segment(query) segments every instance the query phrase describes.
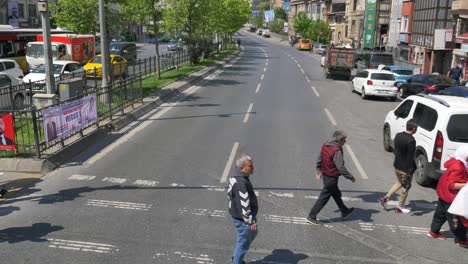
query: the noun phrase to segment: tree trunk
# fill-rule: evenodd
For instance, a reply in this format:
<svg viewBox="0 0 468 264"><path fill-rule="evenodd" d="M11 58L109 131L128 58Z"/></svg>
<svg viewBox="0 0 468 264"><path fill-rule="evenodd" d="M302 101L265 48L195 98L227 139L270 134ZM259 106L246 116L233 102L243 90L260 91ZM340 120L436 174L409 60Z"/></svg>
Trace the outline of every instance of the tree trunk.
<svg viewBox="0 0 468 264"><path fill-rule="evenodd" d="M156 75L157 79L160 79L161 75L160 64L160 60L159 45L159 41L158 37L159 31L159 27L157 24L157 22L155 22L153 28L155 36L155 40L156 58ZM156 19L158 19L157 17L153 17L154 20L152 21L159 21Z"/></svg>

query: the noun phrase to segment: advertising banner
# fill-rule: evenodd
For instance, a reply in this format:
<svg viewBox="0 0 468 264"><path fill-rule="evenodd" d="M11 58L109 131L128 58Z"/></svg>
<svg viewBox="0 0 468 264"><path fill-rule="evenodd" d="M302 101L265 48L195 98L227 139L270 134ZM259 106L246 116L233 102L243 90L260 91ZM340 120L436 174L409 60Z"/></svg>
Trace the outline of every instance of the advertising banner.
<svg viewBox="0 0 468 264"><path fill-rule="evenodd" d="M364 48L373 49L374 47L374 39L375 27L377 11L377 5L376 0L367 0L366 3L365 19L364 38Z"/></svg>
<svg viewBox="0 0 468 264"><path fill-rule="evenodd" d="M18 3L16 2L10 1L12 2L8 2L8 24L14 27L19 27L18 18Z"/></svg>
<svg viewBox="0 0 468 264"><path fill-rule="evenodd" d="M274 10L266 10L268 11L264 11L264 22L268 23L269 22L274 21L275 13L274 15Z"/></svg>
<svg viewBox="0 0 468 264"><path fill-rule="evenodd" d="M13 115L11 114L2 114L4 115L0 115L0 150L16 150L15 135L13 124Z"/></svg>
<svg viewBox="0 0 468 264"><path fill-rule="evenodd" d="M47 108L43 110L44 119L43 117L44 134L46 142L65 137L96 122L97 122L97 111L96 94L92 94L82 98L54 107Z"/></svg>

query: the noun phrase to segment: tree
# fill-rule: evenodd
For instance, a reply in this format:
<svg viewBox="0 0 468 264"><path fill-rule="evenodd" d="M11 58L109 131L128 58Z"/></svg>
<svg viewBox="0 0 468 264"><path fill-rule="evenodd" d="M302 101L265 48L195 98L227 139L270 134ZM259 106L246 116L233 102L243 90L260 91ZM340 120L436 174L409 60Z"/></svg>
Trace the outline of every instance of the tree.
<svg viewBox="0 0 468 264"><path fill-rule="evenodd" d="M287 20L287 14L284 9L280 8L275 8L274 11L275 15L275 19L278 19Z"/></svg>
<svg viewBox="0 0 468 264"><path fill-rule="evenodd" d="M284 26L284 22L286 22L282 19L277 19L275 20L269 24L269 27L272 32L277 33L279 34L283 32Z"/></svg>
<svg viewBox="0 0 468 264"><path fill-rule="evenodd" d="M261 11L269 10L270 8L270 3L268 0L263 2L262 2L257 5L255 9Z"/></svg>
<svg viewBox="0 0 468 264"><path fill-rule="evenodd" d="M256 28L261 28L263 27L264 17L264 12L262 11L260 11L257 17L254 18L254 24Z"/></svg>
<svg viewBox="0 0 468 264"><path fill-rule="evenodd" d="M328 44L330 41L330 28L329 26L326 22L322 21L318 21L313 23L312 24L308 31L307 35L313 40L319 40L320 43Z"/></svg>
<svg viewBox="0 0 468 264"><path fill-rule="evenodd" d="M99 30L99 26L98 21L99 21L98 12L98 0L81 0L79 5L75 0L60 0L55 4L50 6L52 7L51 18L55 21L58 26L68 29L80 34L93 33L93 34Z"/></svg>
<svg viewBox="0 0 468 264"><path fill-rule="evenodd" d="M294 32L295 30L296 34L299 34L304 37L311 37L307 34L310 33L310 30L312 23L311 19L308 17L307 16L305 12L299 12L297 16L294 17Z"/></svg>

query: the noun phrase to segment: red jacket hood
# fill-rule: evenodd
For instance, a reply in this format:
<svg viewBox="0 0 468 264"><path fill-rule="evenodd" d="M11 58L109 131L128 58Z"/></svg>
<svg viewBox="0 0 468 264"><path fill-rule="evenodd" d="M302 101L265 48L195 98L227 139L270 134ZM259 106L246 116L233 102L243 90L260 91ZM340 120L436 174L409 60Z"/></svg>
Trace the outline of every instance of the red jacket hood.
<svg viewBox="0 0 468 264"><path fill-rule="evenodd" d="M455 183L461 183L468 182L468 173L463 162L458 160L454 158L452 158L445 162L444 167L448 169L442 176L439 180L437 187L437 193L440 198L447 203L452 203L459 190L454 188Z"/></svg>
<svg viewBox="0 0 468 264"><path fill-rule="evenodd" d="M458 160L454 158L451 158L444 163L444 167L448 170L453 171L461 171L463 172L467 170L463 162Z"/></svg>

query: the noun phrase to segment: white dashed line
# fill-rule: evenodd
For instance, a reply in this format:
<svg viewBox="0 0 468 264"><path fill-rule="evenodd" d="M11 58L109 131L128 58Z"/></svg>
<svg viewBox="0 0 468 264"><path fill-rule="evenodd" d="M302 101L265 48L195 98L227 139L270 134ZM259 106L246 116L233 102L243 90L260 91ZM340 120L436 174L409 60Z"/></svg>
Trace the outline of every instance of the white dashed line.
<svg viewBox="0 0 468 264"><path fill-rule="evenodd" d="M230 155L223 172L222 176L220 180L221 183L225 183L226 181L230 170L239 146L239 142L235 142L232 148Z"/></svg>
<svg viewBox="0 0 468 264"><path fill-rule="evenodd" d="M309 83L310 83L310 79L306 76L305 77L306 81Z"/></svg>
<svg viewBox="0 0 468 264"><path fill-rule="evenodd" d="M139 210L148 211L152 206L151 204L147 205L148 204L136 203L125 202L115 201L103 200L89 199L86 203L86 205L90 206L99 207L114 208L118 209Z"/></svg>
<svg viewBox="0 0 468 264"><path fill-rule="evenodd" d="M132 184L137 185L139 185L151 187L157 186L159 183L158 181L146 180L137 180Z"/></svg>
<svg viewBox="0 0 468 264"><path fill-rule="evenodd" d="M243 123L247 123L250 115L251 109L252 111L253 104L252 102L249 106L249 107L243 121Z"/></svg>
<svg viewBox="0 0 468 264"><path fill-rule="evenodd" d="M264 74L262 74L261 79L262 81L264 78Z"/></svg>
<svg viewBox="0 0 468 264"><path fill-rule="evenodd" d="M364 179L368 179L367 173L365 171L360 163L358 159L354 153L350 145L348 144L345 145L345 146L350 155L352 159L355 164L356 167L361 175L362 178Z"/></svg>
<svg viewBox="0 0 468 264"><path fill-rule="evenodd" d="M259 92L261 85L261 84L260 82L257 86L255 93L257 94Z"/></svg>
<svg viewBox="0 0 468 264"><path fill-rule="evenodd" d="M118 178L106 177L101 180L103 181L109 182L111 183L122 184L128 180L124 178Z"/></svg>
<svg viewBox="0 0 468 264"><path fill-rule="evenodd" d="M324 110L326 114L333 126L337 126L337 123L335 119L331 113L327 108L324 108Z"/></svg>
<svg viewBox="0 0 468 264"><path fill-rule="evenodd" d="M76 174L71 176L67 179L72 180L89 181L95 179L96 177L97 176L82 175Z"/></svg>
<svg viewBox="0 0 468 264"><path fill-rule="evenodd" d="M302 74L305 74L304 70L301 68L300 69Z"/></svg>
<svg viewBox="0 0 468 264"><path fill-rule="evenodd" d="M47 246L50 248L54 248L70 250L87 252L102 253L107 254L113 251L119 251L115 246L108 244L95 243L89 242L70 240L57 239L51 238L47 239L49 245Z"/></svg>
<svg viewBox="0 0 468 264"><path fill-rule="evenodd" d="M311 88L317 97L321 97L320 96L318 92L314 86L311 86Z"/></svg>
<svg viewBox="0 0 468 264"><path fill-rule="evenodd" d="M264 72L266 72L267 68L266 66L264 69Z"/></svg>

